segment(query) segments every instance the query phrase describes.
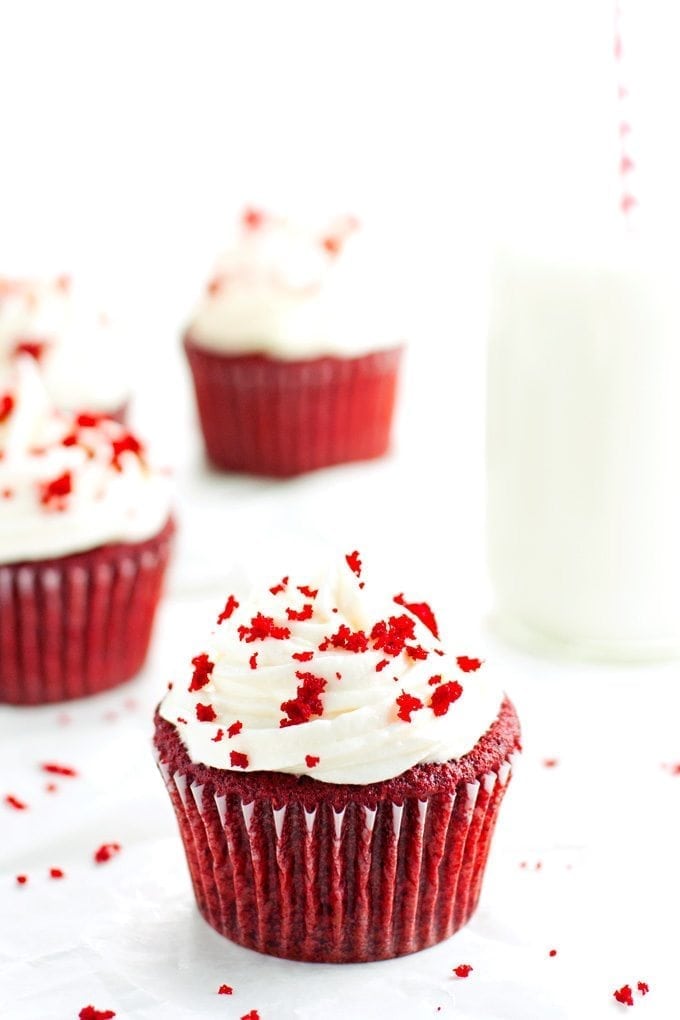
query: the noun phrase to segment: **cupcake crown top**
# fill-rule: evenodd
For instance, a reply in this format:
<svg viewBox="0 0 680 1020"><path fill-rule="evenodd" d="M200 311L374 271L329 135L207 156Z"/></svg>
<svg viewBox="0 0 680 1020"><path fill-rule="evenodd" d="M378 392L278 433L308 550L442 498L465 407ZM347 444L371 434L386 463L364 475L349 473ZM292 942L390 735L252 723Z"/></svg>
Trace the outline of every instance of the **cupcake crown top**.
<svg viewBox="0 0 680 1020"><path fill-rule="evenodd" d="M496 718L502 698L481 659L466 655L448 656L440 645L437 617L426 602L409 600L401 593L375 600L367 596L359 553L354 550L339 564L306 577L285 576L263 591L230 594L216 620L216 627L192 660L184 677L174 681L160 708L161 715L176 726L192 760L219 768L306 774L324 782L364 784L389 779L420 763L443 762L459 757L471 749Z"/></svg>
<svg viewBox="0 0 680 1020"><path fill-rule="evenodd" d="M118 422L91 412L73 413L55 410L50 402L32 357L21 356L11 374L0 381L0 563L64 555L115 541L140 541L159 531L169 515L169 478L150 467L144 446L137 436Z"/></svg>
<svg viewBox="0 0 680 1020"><path fill-rule="evenodd" d="M399 283L395 255L370 235L352 215L339 216L322 223L302 223L253 207L244 210L231 248L221 257L189 324L186 335L199 345L227 352L257 352L284 358L312 357L327 354L357 354L399 345L403 341L404 317L398 310Z"/></svg>

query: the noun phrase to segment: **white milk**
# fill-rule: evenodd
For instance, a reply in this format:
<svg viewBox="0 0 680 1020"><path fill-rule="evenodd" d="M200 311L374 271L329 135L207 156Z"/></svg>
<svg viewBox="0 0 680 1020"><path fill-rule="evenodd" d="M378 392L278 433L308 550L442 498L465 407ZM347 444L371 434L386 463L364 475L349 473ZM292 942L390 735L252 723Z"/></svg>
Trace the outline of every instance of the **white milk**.
<svg viewBox="0 0 680 1020"><path fill-rule="evenodd" d="M605 257L550 257L506 253L497 259L493 281L488 386L488 549L500 629L516 639L555 646L587 656L641 659L680 652L680 272L667 259L646 257L623 250Z"/></svg>

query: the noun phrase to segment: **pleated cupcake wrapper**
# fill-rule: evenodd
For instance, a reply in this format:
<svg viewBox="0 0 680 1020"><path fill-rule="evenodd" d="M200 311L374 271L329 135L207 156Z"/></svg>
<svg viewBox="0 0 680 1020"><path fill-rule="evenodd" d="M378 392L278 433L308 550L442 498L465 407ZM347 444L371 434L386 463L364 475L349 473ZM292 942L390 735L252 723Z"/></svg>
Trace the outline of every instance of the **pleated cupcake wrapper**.
<svg viewBox="0 0 680 1020"><path fill-rule="evenodd" d="M311 807L296 802L278 807L269 800L244 801L236 794L218 795L210 784L202 785L159 761L178 819L198 907L210 925L232 941L261 952L290 959L318 962L357 962L386 959L418 951L446 939L468 921L477 904L495 821L511 772L511 758L496 772L487 773L473 783L460 785L454 794L436 794L427 799L407 798L403 802L381 801L371 807L352 801L339 811L326 801Z"/></svg>
<svg viewBox="0 0 680 1020"><path fill-rule="evenodd" d="M355 358L322 358L293 363L255 356L224 356L202 350L189 341L184 341L193 375L200 420L209 459L219 468L275 476L291 476L333 464L379 457L388 450L401 351L397 349L378 352Z"/></svg>
<svg viewBox="0 0 680 1020"><path fill-rule="evenodd" d="M100 547L88 552L42 562L0 565L0 701L20 705L35 705L71 699L103 691L135 675L145 660L174 528L169 523L159 535L143 543Z"/></svg>

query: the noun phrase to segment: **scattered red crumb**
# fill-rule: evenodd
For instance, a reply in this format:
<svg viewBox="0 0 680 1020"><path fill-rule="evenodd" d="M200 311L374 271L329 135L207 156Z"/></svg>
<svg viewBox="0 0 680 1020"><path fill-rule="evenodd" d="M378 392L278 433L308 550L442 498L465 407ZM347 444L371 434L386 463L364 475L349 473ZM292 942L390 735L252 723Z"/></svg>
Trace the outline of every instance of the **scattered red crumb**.
<svg viewBox="0 0 680 1020"><path fill-rule="evenodd" d="M542 861L537 861L535 865L535 870L538 871L542 869Z"/></svg>
<svg viewBox="0 0 680 1020"><path fill-rule="evenodd" d="M444 652L442 649L434 649L434 653L440 656L441 657L443 657L445 653Z"/></svg>
<svg viewBox="0 0 680 1020"><path fill-rule="evenodd" d="M389 663L389 659L384 659L379 661L376 665L375 670L377 672L381 672Z"/></svg>
<svg viewBox="0 0 680 1020"><path fill-rule="evenodd" d="M453 973L460 978L467 978L473 970L472 966L468 964L461 964L453 968Z"/></svg>
<svg viewBox="0 0 680 1020"><path fill-rule="evenodd" d="M196 706L196 716L198 721L203 722L212 722L218 717L212 705L207 704L197 703Z"/></svg>
<svg viewBox="0 0 680 1020"><path fill-rule="evenodd" d="M680 775L680 762L676 763L669 764L662 766L669 771L671 775L676 776Z"/></svg>
<svg viewBox="0 0 680 1020"><path fill-rule="evenodd" d="M442 716L448 713L449 706L459 699L463 692L461 685L456 681L452 681L436 686L428 704L436 716Z"/></svg>
<svg viewBox="0 0 680 1020"><path fill-rule="evenodd" d="M58 791L58 784L51 782L46 784L45 789L47 793L53 793Z"/></svg>
<svg viewBox="0 0 680 1020"><path fill-rule="evenodd" d="M479 669L482 664L482 660L465 656L458 656L456 660L459 667L463 672L473 672Z"/></svg>
<svg viewBox="0 0 680 1020"><path fill-rule="evenodd" d="M25 885L28 881L28 876L24 874L20 874L16 876L16 880L17 884L21 885Z"/></svg>
<svg viewBox="0 0 680 1020"><path fill-rule="evenodd" d="M269 589L272 595L276 595L285 591L287 587L289 580L289 576L284 576L280 582Z"/></svg>
<svg viewBox="0 0 680 1020"><path fill-rule="evenodd" d="M437 674L430 677L428 681L428 685L433 686L441 683L442 679L442 674Z"/></svg>
<svg viewBox="0 0 680 1020"><path fill-rule="evenodd" d="M265 215L263 211L253 207L246 207L242 214L242 222L243 226L249 229L257 229L263 225L265 219Z"/></svg>
<svg viewBox="0 0 680 1020"><path fill-rule="evenodd" d="M318 595L318 589L314 589L306 585L298 586L298 591L300 591L302 595L308 598L313 599Z"/></svg>
<svg viewBox="0 0 680 1020"><path fill-rule="evenodd" d="M321 716L323 712L323 705L319 697L326 688L327 682L325 678L319 677L309 672L296 671L296 678L302 681L297 689L295 698L283 702L280 707L287 717L280 720L279 724L281 728L309 721L314 716Z"/></svg>
<svg viewBox="0 0 680 1020"><path fill-rule="evenodd" d="M187 724L187 719L181 716L178 716L176 721L179 723L183 724Z"/></svg>
<svg viewBox="0 0 680 1020"><path fill-rule="evenodd" d="M232 767L247 768L249 764L249 760L247 755L241 752L231 750L230 755L230 763Z"/></svg>
<svg viewBox="0 0 680 1020"><path fill-rule="evenodd" d="M232 738L237 735L242 731L243 725L241 721L237 720L232 724L228 727L227 732L228 738Z"/></svg>
<svg viewBox="0 0 680 1020"><path fill-rule="evenodd" d="M335 675L337 680L341 680L342 678L342 676L340 672L336 672Z"/></svg>
<svg viewBox="0 0 680 1020"><path fill-rule="evenodd" d="M46 763L41 765L41 769L46 772L52 774L67 777L76 777L78 774L75 768L70 766L53 763Z"/></svg>
<svg viewBox="0 0 680 1020"><path fill-rule="evenodd" d="M314 651L306 651L300 652L292 653L292 658L296 660L301 662L310 661L314 655Z"/></svg>
<svg viewBox="0 0 680 1020"><path fill-rule="evenodd" d="M233 995L233 988L226 984L221 984L218 990L218 994L223 995Z"/></svg>
<svg viewBox="0 0 680 1020"><path fill-rule="evenodd" d="M557 954L557 950L553 948L553 949L550 950L548 954L551 958L556 956Z"/></svg>
<svg viewBox="0 0 680 1020"><path fill-rule="evenodd" d="M93 1005L89 1005L82 1008L78 1016L80 1020L111 1020L117 1015L113 1010L97 1010Z"/></svg>
<svg viewBox="0 0 680 1020"><path fill-rule="evenodd" d="M214 665L206 653L201 653L191 660L194 670L188 691L192 692L202 688L209 683Z"/></svg>
<svg viewBox="0 0 680 1020"><path fill-rule="evenodd" d="M542 764L547 768L555 768L558 764L558 758L545 758Z"/></svg>
<svg viewBox="0 0 680 1020"><path fill-rule="evenodd" d="M374 648L383 650L388 656L395 657L403 651L407 640L412 640L415 636L414 630L415 626L412 618L405 615L389 617L388 621L379 621L373 626L370 635Z"/></svg>
<svg viewBox="0 0 680 1020"><path fill-rule="evenodd" d="M13 490L9 488L4 488L0 494L3 499L9 499L13 497Z"/></svg>
<svg viewBox="0 0 680 1020"><path fill-rule="evenodd" d="M49 874L50 878L55 879L61 879L65 877L64 871L61 868L53 867L49 869Z"/></svg>
<svg viewBox="0 0 680 1020"><path fill-rule="evenodd" d="M408 657L414 660L426 660L429 653L419 645L414 646L406 646L405 650Z"/></svg>
<svg viewBox="0 0 680 1020"><path fill-rule="evenodd" d="M257 667L257 659L258 653L256 650L250 657L249 661L249 665L251 670L255 670Z"/></svg>
<svg viewBox="0 0 680 1020"><path fill-rule="evenodd" d="M215 296L223 290L226 282L226 278L224 274L218 274L209 281L206 288L208 295Z"/></svg>
<svg viewBox="0 0 680 1020"><path fill-rule="evenodd" d="M349 567L357 577L361 576L362 563L361 561L359 552L355 550L349 554L346 554L345 558Z"/></svg>
<svg viewBox="0 0 680 1020"><path fill-rule="evenodd" d="M80 413L76 418L76 424L82 428L89 428L96 427L105 415L98 415L90 413Z"/></svg>
<svg viewBox="0 0 680 1020"><path fill-rule="evenodd" d="M56 510L63 509L65 499L72 491L72 477L70 472L66 471L61 475L51 481L44 483L39 483L40 487L40 501L47 509Z"/></svg>
<svg viewBox="0 0 680 1020"><path fill-rule="evenodd" d="M401 695L397 697L396 702L399 708L397 715L402 720L409 723L411 722L411 714L415 711L422 709L424 707L423 703L420 699L402 691Z"/></svg>
<svg viewBox="0 0 680 1020"><path fill-rule="evenodd" d="M439 638L438 626L433 611L427 602L418 602L410 603L405 600L403 592L393 597L393 601L404 608L424 624L431 632L435 638Z"/></svg>
<svg viewBox="0 0 680 1020"><path fill-rule="evenodd" d="M25 354L33 358L36 362L40 362L45 353L48 344L44 341L32 340L27 339L18 341L14 346L13 351L13 356L16 357L22 354Z"/></svg>
<svg viewBox="0 0 680 1020"><path fill-rule="evenodd" d="M303 621L311 619L313 614L313 607L311 603L305 603L300 611L289 608L286 609L287 618L291 621Z"/></svg>
<svg viewBox="0 0 680 1020"><path fill-rule="evenodd" d="M322 246L330 255L336 255L340 252L341 246L341 242L339 238L332 236L327 236L322 239Z"/></svg>
<svg viewBox="0 0 680 1020"><path fill-rule="evenodd" d="M115 842L110 843L104 843L97 849L94 855L95 862L99 864L108 862L110 860L120 852L122 848L120 844Z"/></svg>
<svg viewBox="0 0 680 1020"><path fill-rule="evenodd" d="M218 625L225 620L230 618L235 610L239 607L239 604L233 595L229 595L224 608L217 618Z"/></svg>
<svg viewBox="0 0 680 1020"><path fill-rule="evenodd" d="M239 639L247 643L251 643L257 640L263 640L270 638L277 640L283 640L290 637L290 631L288 627L275 625L272 617L268 617L259 612L251 620L250 626L242 625L238 628Z"/></svg>
<svg viewBox="0 0 680 1020"><path fill-rule="evenodd" d="M112 466L120 471L122 470L121 459L123 453L131 453L141 457L144 451L143 445L140 442L133 434L128 432L119 439L112 441Z"/></svg>
<svg viewBox="0 0 680 1020"><path fill-rule="evenodd" d="M7 806L11 807L16 810L27 810L28 805L12 794L5 795L4 801Z"/></svg>
<svg viewBox="0 0 680 1020"><path fill-rule="evenodd" d="M644 996L649 992L649 987L646 982L638 981L637 986L638 991Z"/></svg>
<svg viewBox="0 0 680 1020"><path fill-rule="evenodd" d="M320 761L320 757L311 755L306 755L305 760L307 767L311 769L317 765Z"/></svg>
<svg viewBox="0 0 680 1020"><path fill-rule="evenodd" d="M628 1006L633 1006L634 1002L631 987L627 984L618 989L613 992L613 996L618 1003Z"/></svg>
<svg viewBox="0 0 680 1020"><path fill-rule="evenodd" d="M339 628L336 634L325 638L323 642L319 645L319 650L324 651L331 647L344 649L351 652L358 653L365 652L368 647L368 639L366 635L362 630L352 632L347 625L342 624Z"/></svg>
<svg viewBox="0 0 680 1020"><path fill-rule="evenodd" d="M260 1016L258 1011L256 1009L252 1009L251 1011L240 1018L240 1020L260 1020Z"/></svg>
<svg viewBox="0 0 680 1020"><path fill-rule="evenodd" d="M224 736L224 732L222 728L218 728L218 729L215 735L211 740L213 742L221 742Z"/></svg>
<svg viewBox="0 0 680 1020"><path fill-rule="evenodd" d="M68 447L72 446L77 445L77 436L73 433L66 436L62 439L61 443L64 447Z"/></svg>
<svg viewBox="0 0 680 1020"><path fill-rule="evenodd" d="M15 404L14 399L10 394L5 394L0 397L0 424L5 422L12 412Z"/></svg>

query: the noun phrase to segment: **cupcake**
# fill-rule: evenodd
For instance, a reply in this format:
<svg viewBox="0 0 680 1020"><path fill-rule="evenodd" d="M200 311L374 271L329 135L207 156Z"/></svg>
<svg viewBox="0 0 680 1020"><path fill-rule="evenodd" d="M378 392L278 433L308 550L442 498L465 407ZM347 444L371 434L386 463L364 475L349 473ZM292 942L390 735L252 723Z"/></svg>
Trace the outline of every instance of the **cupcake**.
<svg viewBox="0 0 680 1020"><path fill-rule="evenodd" d="M397 596L374 600L367 596L357 552L336 568L297 578L286 577L261 592L242 590L229 595L211 633L162 699L155 720L155 753L178 819L199 911L213 928L241 946L284 958L320 962L374 961L411 953L444 940L469 920L477 903L493 830L519 743L519 726L515 711L481 660L465 655L449 657L441 647L437 622L428 604Z"/></svg>
<svg viewBox="0 0 680 1020"><path fill-rule="evenodd" d="M198 410L208 457L220 469L275 476L291 476L338 463L381 457L388 450L401 352L401 323L392 322L396 281L385 269L381 280L378 269L386 264L365 241L356 220L346 218L316 230L251 208L244 213L236 245L222 258L185 332L184 343L194 381Z"/></svg>
<svg viewBox="0 0 680 1020"><path fill-rule="evenodd" d="M73 414L52 409L31 358L21 358L11 383L0 381L0 702L33 705L78 697L107 689L133 676L144 663L173 533L168 477L148 466L143 444L117 421L89 413Z"/></svg>
<svg viewBox="0 0 680 1020"><path fill-rule="evenodd" d="M120 338L107 316L93 308L85 294L76 291L69 276L36 279L12 279L0 276L0 373L5 374L19 355L31 355L39 367L46 387L55 405L61 409L81 412L85 410L123 420L129 397L129 387L120 356L122 346Z"/></svg>

